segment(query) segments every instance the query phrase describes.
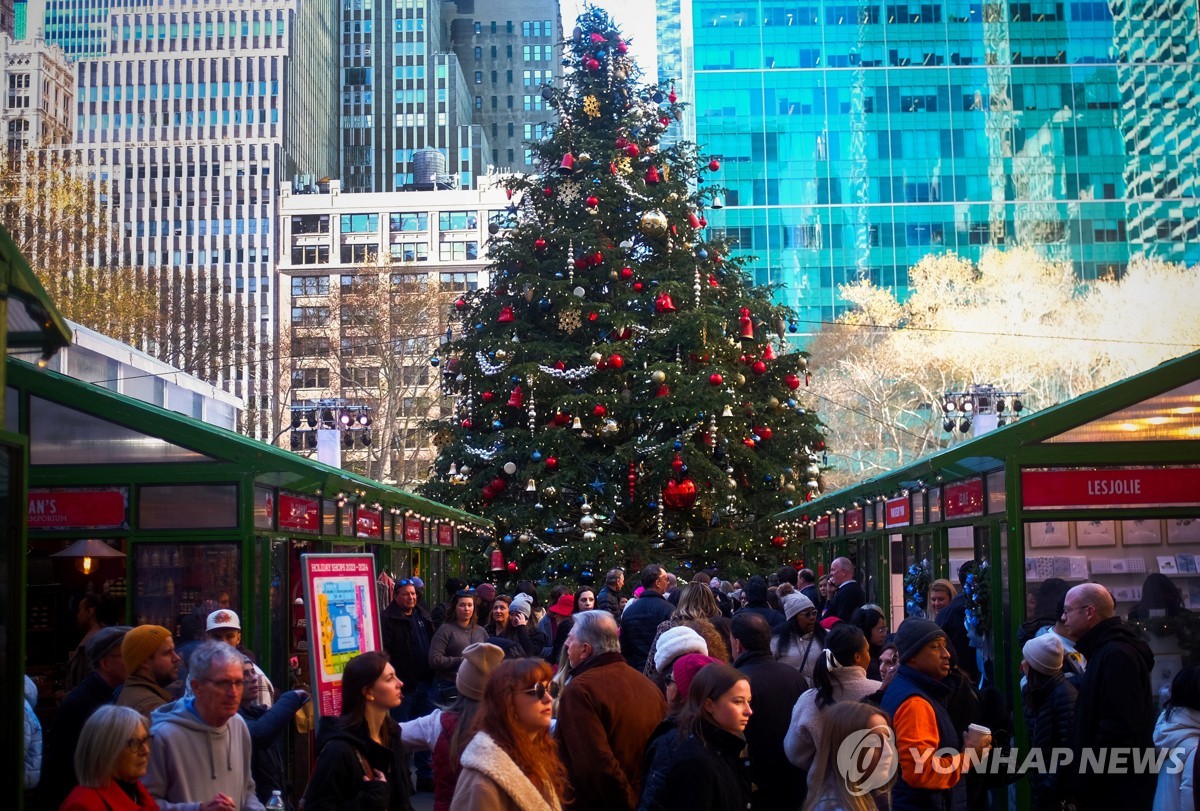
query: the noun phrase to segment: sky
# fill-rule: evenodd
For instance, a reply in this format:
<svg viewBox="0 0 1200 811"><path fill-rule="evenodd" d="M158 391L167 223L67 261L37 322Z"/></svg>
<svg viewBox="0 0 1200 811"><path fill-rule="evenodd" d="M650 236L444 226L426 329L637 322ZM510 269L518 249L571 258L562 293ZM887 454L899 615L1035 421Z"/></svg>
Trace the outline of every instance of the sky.
<svg viewBox="0 0 1200 811"><path fill-rule="evenodd" d="M654 81L656 60L655 13L655 3L651 0L592 0L592 4L607 11L620 27L625 38L631 42L633 53L644 73L643 82ZM583 6L582 0L560 0L564 32L569 35Z"/></svg>

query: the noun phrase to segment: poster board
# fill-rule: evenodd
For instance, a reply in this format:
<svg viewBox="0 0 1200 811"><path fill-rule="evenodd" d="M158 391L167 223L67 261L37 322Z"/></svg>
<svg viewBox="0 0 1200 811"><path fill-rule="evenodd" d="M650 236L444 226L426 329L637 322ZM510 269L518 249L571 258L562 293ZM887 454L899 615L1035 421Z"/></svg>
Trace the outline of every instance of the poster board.
<svg viewBox="0 0 1200 811"><path fill-rule="evenodd" d="M300 557L304 584L312 692L317 713L322 716L338 716L341 711L341 676L347 662L359 654L381 649L379 610L376 597L374 557L369 554L305 554Z"/></svg>

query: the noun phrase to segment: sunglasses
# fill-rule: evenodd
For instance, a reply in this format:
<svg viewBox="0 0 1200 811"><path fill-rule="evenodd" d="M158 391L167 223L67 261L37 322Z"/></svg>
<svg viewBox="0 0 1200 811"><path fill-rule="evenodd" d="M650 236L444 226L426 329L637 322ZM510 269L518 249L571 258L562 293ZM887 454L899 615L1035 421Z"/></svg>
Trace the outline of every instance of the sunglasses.
<svg viewBox="0 0 1200 811"><path fill-rule="evenodd" d="M475 589L468 588L462 590L456 591L454 596L457 598L466 597L475 597L476 593Z"/></svg>
<svg viewBox="0 0 1200 811"><path fill-rule="evenodd" d="M549 695L553 700L557 695L558 685L552 682L550 683L538 683L531 687L520 692L527 695L534 696L538 701L542 701Z"/></svg>
<svg viewBox="0 0 1200 811"><path fill-rule="evenodd" d="M395 588L400 588L412 585L415 588L417 584L413 579L406 578L395 582Z"/></svg>

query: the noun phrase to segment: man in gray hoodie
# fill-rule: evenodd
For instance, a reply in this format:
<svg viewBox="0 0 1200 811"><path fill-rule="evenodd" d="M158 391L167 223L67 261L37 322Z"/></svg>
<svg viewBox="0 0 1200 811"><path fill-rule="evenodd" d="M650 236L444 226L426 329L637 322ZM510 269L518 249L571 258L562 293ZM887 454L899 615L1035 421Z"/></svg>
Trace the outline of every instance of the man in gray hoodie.
<svg viewBox="0 0 1200 811"><path fill-rule="evenodd" d="M243 693L243 655L227 643L211 641L199 645L190 656L189 683L193 695L160 707L151 715L153 742L144 785L159 804L160 811L263 811L263 806L256 796L251 769L251 741L247 725L237 713Z"/></svg>

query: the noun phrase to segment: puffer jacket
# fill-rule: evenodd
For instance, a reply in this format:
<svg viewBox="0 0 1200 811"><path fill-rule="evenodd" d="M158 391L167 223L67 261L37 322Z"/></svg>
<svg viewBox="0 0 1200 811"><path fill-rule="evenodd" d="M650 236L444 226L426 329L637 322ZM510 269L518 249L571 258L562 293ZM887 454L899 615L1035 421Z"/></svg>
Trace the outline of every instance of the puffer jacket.
<svg viewBox="0 0 1200 811"><path fill-rule="evenodd" d="M1041 750L1042 762L1050 764L1052 748L1069 747L1072 740L1077 689L1059 672L1052 676L1042 676L1036 686L1028 682L1023 692L1023 708L1032 750ZM1060 773L1053 773L1048 770L1031 770L1029 775L1032 787L1033 807L1036 811L1057 811L1071 801L1069 781Z"/></svg>
<svg viewBox="0 0 1200 811"><path fill-rule="evenodd" d="M662 811L666 777L674 765L680 741L676 719L668 716L655 728L647 745L643 765L643 771L646 776L638 806L638 811Z"/></svg>
<svg viewBox="0 0 1200 811"><path fill-rule="evenodd" d="M1153 811L1194 811L1196 801L1194 780L1197 749L1200 744L1200 711L1184 707L1165 710L1159 717L1154 732L1154 744L1161 749L1182 749L1175 758L1184 765L1182 770L1172 774L1173 768L1164 768L1159 772ZM1166 764L1170 765L1172 761L1167 759Z"/></svg>

